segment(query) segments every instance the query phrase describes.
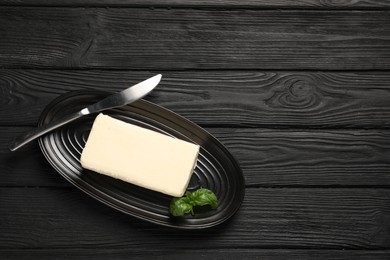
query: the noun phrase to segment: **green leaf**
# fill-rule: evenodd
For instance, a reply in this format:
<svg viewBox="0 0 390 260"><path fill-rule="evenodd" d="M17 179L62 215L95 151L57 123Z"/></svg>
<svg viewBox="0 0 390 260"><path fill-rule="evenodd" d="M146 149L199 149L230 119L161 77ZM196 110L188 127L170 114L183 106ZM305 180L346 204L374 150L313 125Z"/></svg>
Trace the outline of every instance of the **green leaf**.
<svg viewBox="0 0 390 260"><path fill-rule="evenodd" d="M187 196L192 206L199 206L210 205L212 209L213 209L217 208L218 204L218 201L214 193L210 190L203 188L202 188L190 193L188 193Z"/></svg>
<svg viewBox="0 0 390 260"><path fill-rule="evenodd" d="M173 198L170 204L170 213L174 216L183 216L188 213L191 212L193 213L193 206L191 205L186 197L181 197L183 198Z"/></svg>
<svg viewBox="0 0 390 260"><path fill-rule="evenodd" d="M214 193L210 190L202 188L192 192L186 191L186 197L177 198L173 198L170 204L170 213L174 216L183 216L191 211L194 216L193 207L197 206L201 206L210 205L212 209L216 209L218 205L218 201Z"/></svg>

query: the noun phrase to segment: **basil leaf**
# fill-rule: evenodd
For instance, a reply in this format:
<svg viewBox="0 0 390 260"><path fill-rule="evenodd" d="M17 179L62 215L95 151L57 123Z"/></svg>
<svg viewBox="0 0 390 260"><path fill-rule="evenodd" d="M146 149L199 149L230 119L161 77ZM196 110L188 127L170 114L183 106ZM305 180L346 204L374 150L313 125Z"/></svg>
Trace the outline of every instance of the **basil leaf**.
<svg viewBox="0 0 390 260"><path fill-rule="evenodd" d="M191 193L189 192L187 193L187 197L192 206L199 206L210 205L212 209L216 209L218 205L218 201L214 193L210 190L203 188L201 188Z"/></svg>
<svg viewBox="0 0 390 260"><path fill-rule="evenodd" d="M191 212L193 213L193 207L189 202L188 198L184 197L180 198L173 198L170 204L170 213L174 216L183 216L188 213Z"/></svg>
<svg viewBox="0 0 390 260"><path fill-rule="evenodd" d="M184 216L185 214L190 213L194 216L193 207L197 206L201 206L210 205L212 209L216 209L218 205L218 201L214 193L210 190L202 188L192 192L186 191L185 197L177 198L173 198L170 204L170 213L174 216Z"/></svg>

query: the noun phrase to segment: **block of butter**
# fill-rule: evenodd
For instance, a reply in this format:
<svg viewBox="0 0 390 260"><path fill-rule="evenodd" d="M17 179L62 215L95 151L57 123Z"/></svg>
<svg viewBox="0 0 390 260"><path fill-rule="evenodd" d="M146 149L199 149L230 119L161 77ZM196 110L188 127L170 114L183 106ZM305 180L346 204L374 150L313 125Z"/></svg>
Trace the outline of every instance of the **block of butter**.
<svg viewBox="0 0 390 260"><path fill-rule="evenodd" d="M157 132L133 125L103 114L99 114L94 121L90 134L81 155L81 167L149 189L176 197L181 197L185 192L196 164L199 149L198 145L171 137Z"/></svg>

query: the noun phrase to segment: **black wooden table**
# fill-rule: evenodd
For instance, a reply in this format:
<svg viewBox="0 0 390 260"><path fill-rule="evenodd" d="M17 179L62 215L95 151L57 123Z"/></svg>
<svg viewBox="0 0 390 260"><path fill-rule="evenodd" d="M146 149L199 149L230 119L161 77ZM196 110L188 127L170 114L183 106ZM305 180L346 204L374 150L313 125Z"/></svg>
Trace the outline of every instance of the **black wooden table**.
<svg viewBox="0 0 390 260"><path fill-rule="evenodd" d="M390 1L324 1L320 0L284 1L251 0L231 1L193 0L186 1L164 0L72 0L56 1L34 0L0 0L0 259L137 259L152 258L167 259L390 259ZM215 135L229 150L242 166L246 184L246 194L242 206L235 216L223 224L206 230L179 230L155 225L119 212L95 200L69 184L48 164L36 141L13 153L6 148L10 140L35 126L44 108L55 98L70 91L83 89L117 91L156 73L164 74L162 82L146 99L186 117Z"/></svg>

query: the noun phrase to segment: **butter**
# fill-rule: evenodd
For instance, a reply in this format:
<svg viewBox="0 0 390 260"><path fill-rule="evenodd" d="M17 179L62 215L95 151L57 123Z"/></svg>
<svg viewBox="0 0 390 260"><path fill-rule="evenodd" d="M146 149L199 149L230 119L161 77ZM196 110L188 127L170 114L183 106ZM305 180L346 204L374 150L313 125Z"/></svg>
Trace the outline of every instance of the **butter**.
<svg viewBox="0 0 390 260"><path fill-rule="evenodd" d="M99 114L94 121L90 134L81 155L81 163L82 167L98 173L113 177L142 187L176 197L182 197L185 192L196 164L199 149L198 145L178 139L150 130L124 122L106 115Z"/></svg>

